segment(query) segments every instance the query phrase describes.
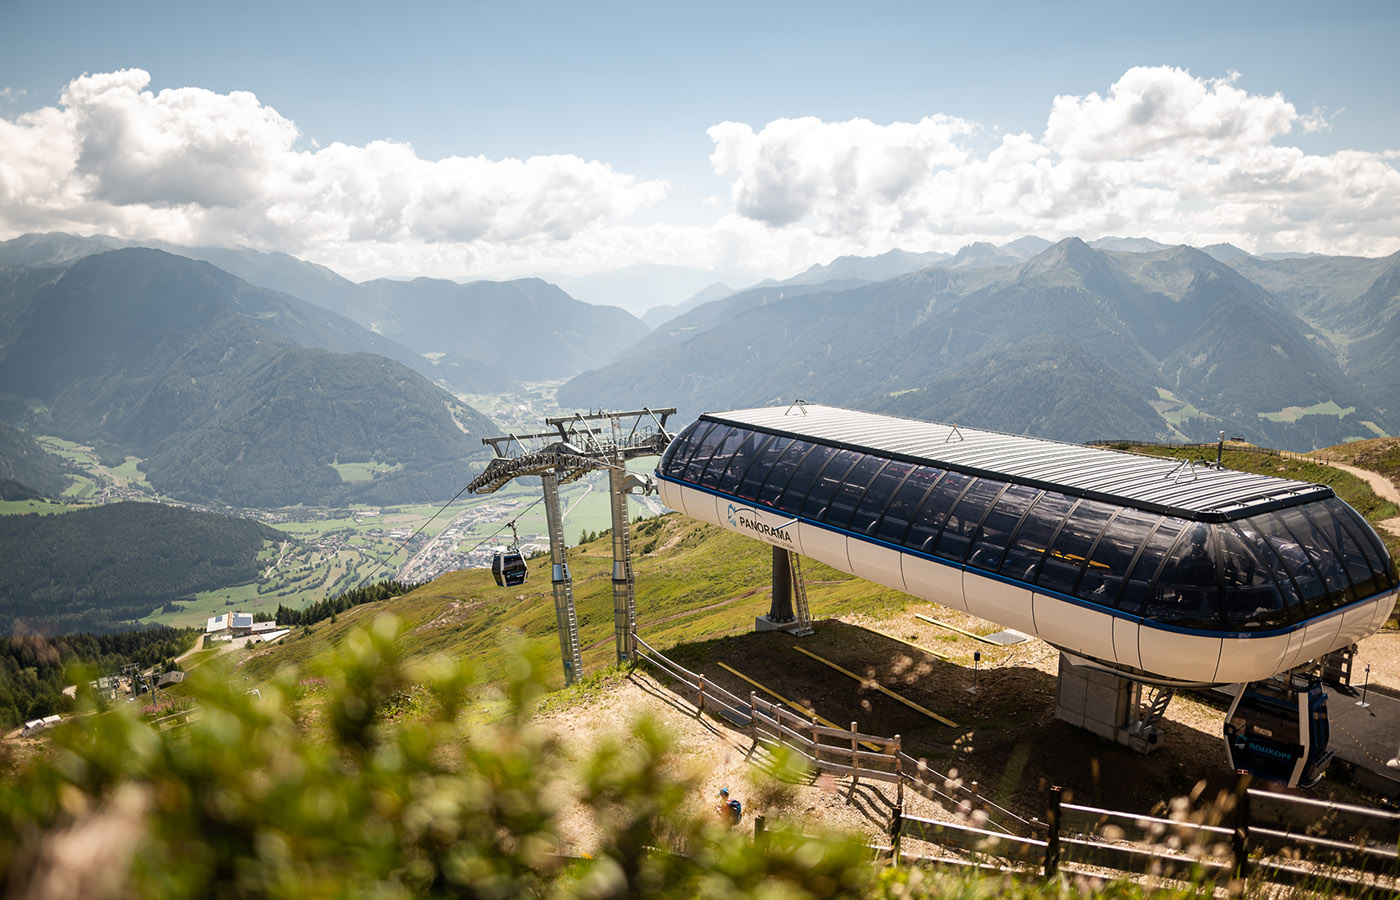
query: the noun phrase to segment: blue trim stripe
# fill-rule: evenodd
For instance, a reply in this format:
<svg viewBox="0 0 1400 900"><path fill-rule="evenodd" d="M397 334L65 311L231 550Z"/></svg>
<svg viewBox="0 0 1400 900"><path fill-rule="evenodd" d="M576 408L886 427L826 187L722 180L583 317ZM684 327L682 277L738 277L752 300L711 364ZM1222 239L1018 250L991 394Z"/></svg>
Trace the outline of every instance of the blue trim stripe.
<svg viewBox="0 0 1400 900"><path fill-rule="evenodd" d="M1214 638L1253 639L1276 637L1290 634L1332 617L1398 592L1400 588L1393 588L1284 627L1266 630L1242 631L1209 630L1156 621L1086 601L1081 598L1042 588L1036 585L985 570L953 562L902 546L792 514L765 504L690 483L661 473L658 467L655 474L659 478L675 485L736 503L743 503L756 510L789 517L791 521L783 527L797 522L898 552L970 573L978 577L1003 583L1116 618L1124 619L1155 630Z"/></svg>

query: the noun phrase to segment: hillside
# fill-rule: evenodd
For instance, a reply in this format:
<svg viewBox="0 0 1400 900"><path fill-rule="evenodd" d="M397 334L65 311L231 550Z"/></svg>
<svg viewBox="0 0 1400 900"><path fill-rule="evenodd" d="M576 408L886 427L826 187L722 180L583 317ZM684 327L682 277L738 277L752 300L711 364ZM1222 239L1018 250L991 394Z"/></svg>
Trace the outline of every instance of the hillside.
<svg viewBox="0 0 1400 900"><path fill-rule="evenodd" d="M253 581L259 572L259 557L268 543L285 541L287 536L256 522L155 504L121 503L73 511L61 516L0 516L0 544L6 551L6 565L0 569L0 635L8 635L22 622L26 630L48 634L109 631L132 627L135 619L191 593Z"/></svg>
<svg viewBox="0 0 1400 900"><path fill-rule="evenodd" d="M466 284L426 278L403 281L384 279L355 284L327 268L281 253L266 253L244 248L183 247L156 242L141 243L55 233L25 235L0 244L0 266L65 267L86 257L130 246L151 247L194 260L206 261L252 285L298 298L324 316L327 311L357 323L362 337L377 343L350 347L300 343L345 352L364 350L393 358L431 379L467 394L513 391L520 380L562 379L610 360L650 328L617 306L588 304L537 278L504 282L478 281Z"/></svg>
<svg viewBox="0 0 1400 900"><path fill-rule="evenodd" d="M117 458L128 454L148 459L147 474L154 488L191 499L242 505L323 504L352 497L372 497L382 502L440 498L448 481L460 488L467 460L484 455L479 438L495 428L487 419L396 362L363 350L378 340L351 322L281 294L254 287L207 264L151 250L130 249L83 258L55 277L18 279L0 299L0 315L20 325L0 352L0 380L9 392L0 415L33 430L88 443ZM378 473L369 482L344 483L332 464L367 463Z"/></svg>
<svg viewBox="0 0 1400 900"><path fill-rule="evenodd" d="M44 450L26 433L0 422L0 500L30 499L37 496L58 497L71 480L63 472L63 461Z"/></svg>
<svg viewBox="0 0 1400 900"><path fill-rule="evenodd" d="M847 288L828 285L797 295L778 287L751 290L697 308L668 322L614 364L576 377L557 392L561 402L626 406L641 401L641 390L668 396L686 415L802 399L960 422L985 428L1074 440L1093 440L1106 432L1141 438L1209 440L1222 429L1260 443L1305 450L1398 428L1381 406L1369 400L1390 359L1383 334L1369 343L1373 382L1355 365L1345 369L1336 349L1267 290L1204 252L1181 246L1142 253L1099 250L1069 238L1018 264L976 268L934 267L883 282ZM1386 283L1378 281L1366 309L1386 307Z"/></svg>

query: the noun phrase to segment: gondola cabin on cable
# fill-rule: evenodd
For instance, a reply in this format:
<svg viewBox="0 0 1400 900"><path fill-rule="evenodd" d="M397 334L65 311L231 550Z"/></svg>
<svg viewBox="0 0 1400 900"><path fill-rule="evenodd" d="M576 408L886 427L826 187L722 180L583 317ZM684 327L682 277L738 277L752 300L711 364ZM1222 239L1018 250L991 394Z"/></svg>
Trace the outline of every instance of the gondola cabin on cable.
<svg viewBox="0 0 1400 900"><path fill-rule="evenodd" d="M660 495L667 506L726 529L805 555L843 571L1041 638L1079 662L1143 683L1171 687L1259 683L1281 673L1313 671L1320 659L1378 631L1395 606L1399 576L1385 545L1362 517L1325 486L1181 461L797 402L784 406L703 415L674 439L657 467ZM1309 755L1325 751L1325 723L1319 747L1309 718L1326 707L1295 703L1296 732L1309 729ZM1235 711L1246 720L1259 708L1246 694Z"/></svg>
<svg viewBox="0 0 1400 900"><path fill-rule="evenodd" d="M494 554L492 562L492 575L499 587L514 587L526 583L528 575L528 567L523 554L519 548L518 534L515 528L515 523L511 521L510 526L513 536L513 541L510 547Z"/></svg>

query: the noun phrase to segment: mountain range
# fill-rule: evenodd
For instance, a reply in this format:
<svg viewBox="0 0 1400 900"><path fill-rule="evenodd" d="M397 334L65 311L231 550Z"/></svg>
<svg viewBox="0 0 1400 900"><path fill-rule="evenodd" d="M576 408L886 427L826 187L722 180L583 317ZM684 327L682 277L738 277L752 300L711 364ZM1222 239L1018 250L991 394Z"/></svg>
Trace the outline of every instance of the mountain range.
<svg viewBox="0 0 1400 900"><path fill-rule="evenodd" d="M354 499L384 503L449 496L470 478L468 460L484 456L480 438L496 430L491 421L403 365L372 351L384 341L344 318L287 295L254 286L211 265L150 249L125 249L84 257L65 268L0 267L0 416L30 432L51 434L91 444L117 462L127 454L143 457L146 476L155 489L183 498L245 506L342 503ZM335 464L363 463L376 473L370 480L345 479Z"/></svg>
<svg viewBox="0 0 1400 900"><path fill-rule="evenodd" d="M381 279L357 284L324 267L279 252L268 253L245 248L178 247L157 242L136 243L103 237L79 237L59 233L27 235L0 244L0 263L40 268L67 266L84 257L114 249L143 246L210 263L250 284L284 293L347 318L374 336L374 345L362 348L388 357L457 392L490 394L511 391L519 381L561 379L608 362L650 329L640 319L616 307L596 305L577 300L556 286L535 278L499 282L482 280L464 284L441 279L419 278L408 281Z"/></svg>
<svg viewBox="0 0 1400 900"><path fill-rule="evenodd" d="M696 307L660 326L614 364L574 377L557 394L564 405L625 405L661 395L688 413L806 399L1075 441L1112 437L1210 440L1222 430L1269 445L1305 449L1396 430L1395 382L1399 375L1400 254L1377 261L1322 257L1272 260L1218 251L1230 264L1190 247L1096 249L1073 237L1044 248L1025 261L1005 262L1005 248L971 246L963 258L992 264L953 267L950 261L878 282L765 285Z"/></svg>

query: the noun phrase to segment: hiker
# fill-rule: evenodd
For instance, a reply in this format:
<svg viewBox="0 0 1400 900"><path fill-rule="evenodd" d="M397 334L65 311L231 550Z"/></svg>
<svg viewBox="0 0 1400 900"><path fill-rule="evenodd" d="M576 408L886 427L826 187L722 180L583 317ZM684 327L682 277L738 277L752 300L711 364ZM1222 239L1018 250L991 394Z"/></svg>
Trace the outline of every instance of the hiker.
<svg viewBox="0 0 1400 900"><path fill-rule="evenodd" d="M742 803L736 799L731 799L727 786L719 791L720 802L716 807L716 811L726 822L732 828L740 824L742 817Z"/></svg>

